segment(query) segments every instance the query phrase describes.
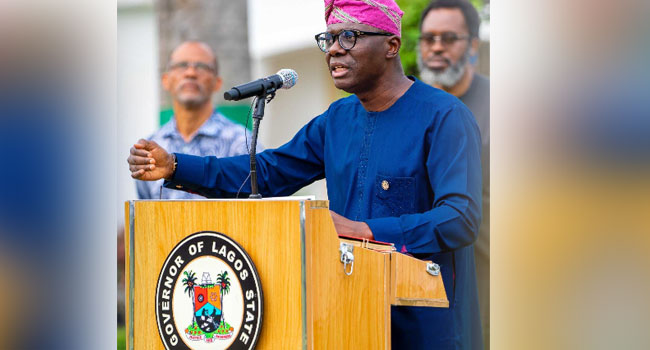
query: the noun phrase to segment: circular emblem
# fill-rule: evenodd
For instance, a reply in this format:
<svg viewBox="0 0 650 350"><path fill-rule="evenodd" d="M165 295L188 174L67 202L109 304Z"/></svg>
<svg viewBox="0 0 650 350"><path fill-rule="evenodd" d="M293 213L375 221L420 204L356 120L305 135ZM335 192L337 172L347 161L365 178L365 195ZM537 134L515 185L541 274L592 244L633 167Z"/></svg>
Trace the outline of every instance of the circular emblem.
<svg viewBox="0 0 650 350"><path fill-rule="evenodd" d="M174 247L163 264L156 288L156 316L159 333L166 349L254 349L260 334L263 308L263 298L261 284L257 271L251 259L241 246L224 234L211 231L203 231L189 235Z"/></svg>

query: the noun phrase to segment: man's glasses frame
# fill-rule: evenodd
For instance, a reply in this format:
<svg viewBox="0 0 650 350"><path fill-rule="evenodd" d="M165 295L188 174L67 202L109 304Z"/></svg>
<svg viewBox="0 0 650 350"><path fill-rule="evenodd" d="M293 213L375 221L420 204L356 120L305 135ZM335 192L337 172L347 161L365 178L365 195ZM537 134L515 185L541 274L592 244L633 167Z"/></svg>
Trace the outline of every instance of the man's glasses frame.
<svg viewBox="0 0 650 350"><path fill-rule="evenodd" d="M395 34L380 32L371 32L347 29L349 30L343 30L337 34L332 34L327 32L323 32L315 35L315 39L320 50L326 54L337 39L340 46L347 51L351 50L356 44L358 37L366 35L367 36L391 36Z"/></svg>
<svg viewBox="0 0 650 350"><path fill-rule="evenodd" d="M168 65L168 71L176 70L180 70L184 71L190 67L191 67L200 72L203 72L216 74L216 69L212 65L202 62L179 61L181 62L173 62Z"/></svg>
<svg viewBox="0 0 650 350"><path fill-rule="evenodd" d="M444 32L436 36L435 34L425 33L419 36L418 40L422 43L426 43L428 45L434 45L436 41L440 41L442 45L446 46L450 46L454 44L458 41L470 39L470 35L460 35L454 32Z"/></svg>

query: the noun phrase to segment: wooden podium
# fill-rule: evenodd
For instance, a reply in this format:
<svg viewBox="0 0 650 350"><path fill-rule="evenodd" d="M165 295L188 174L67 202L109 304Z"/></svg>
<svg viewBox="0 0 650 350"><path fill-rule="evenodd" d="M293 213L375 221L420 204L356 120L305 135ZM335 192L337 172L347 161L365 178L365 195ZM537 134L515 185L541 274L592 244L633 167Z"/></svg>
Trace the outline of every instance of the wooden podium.
<svg viewBox="0 0 650 350"><path fill-rule="evenodd" d="M353 248L353 263L343 266L340 243L329 212L328 202L290 198L247 200L131 201L126 203L125 237L126 257L126 299L127 349L165 349L157 324L156 309L156 290L163 264L174 247L187 236L200 231L215 231L226 235L236 242L248 253L258 272L263 290L263 313L260 331L256 345L256 349L391 349L390 305L449 307L441 276L433 265L396 252L388 253L357 247Z"/></svg>

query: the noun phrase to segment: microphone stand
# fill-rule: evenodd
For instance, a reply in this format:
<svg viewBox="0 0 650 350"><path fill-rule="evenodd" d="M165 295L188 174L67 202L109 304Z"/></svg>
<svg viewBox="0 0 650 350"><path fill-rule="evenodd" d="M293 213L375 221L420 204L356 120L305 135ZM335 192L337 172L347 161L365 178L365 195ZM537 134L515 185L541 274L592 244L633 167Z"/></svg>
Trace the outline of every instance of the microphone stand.
<svg viewBox="0 0 650 350"><path fill-rule="evenodd" d="M260 121L263 119L265 108L265 104L271 101L275 96L276 88L270 88L258 96L255 105L253 116L253 125L251 147L249 151L250 163L251 185L251 193L249 196L250 199L261 199L262 197L258 190L258 187L256 171L256 148Z"/></svg>

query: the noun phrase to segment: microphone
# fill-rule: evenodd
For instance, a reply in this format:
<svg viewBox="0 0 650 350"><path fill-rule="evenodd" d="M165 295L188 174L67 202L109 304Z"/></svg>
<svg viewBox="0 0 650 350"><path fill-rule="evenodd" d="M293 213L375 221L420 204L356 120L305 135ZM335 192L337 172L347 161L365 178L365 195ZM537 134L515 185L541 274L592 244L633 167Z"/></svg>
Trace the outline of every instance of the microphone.
<svg viewBox="0 0 650 350"><path fill-rule="evenodd" d="M264 94L271 89L288 89L294 86L298 79L297 73L291 69L282 69L274 75L237 86L234 87L224 93L224 99L229 100L236 101L250 97Z"/></svg>

